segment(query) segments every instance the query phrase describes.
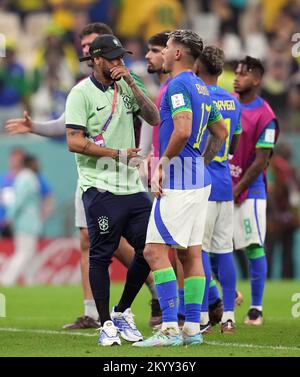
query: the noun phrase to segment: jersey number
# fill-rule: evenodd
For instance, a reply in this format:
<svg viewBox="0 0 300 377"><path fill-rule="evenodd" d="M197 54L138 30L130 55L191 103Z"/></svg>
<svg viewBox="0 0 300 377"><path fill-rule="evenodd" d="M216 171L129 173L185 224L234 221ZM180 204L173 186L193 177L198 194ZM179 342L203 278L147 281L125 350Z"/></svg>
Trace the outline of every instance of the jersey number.
<svg viewBox="0 0 300 377"><path fill-rule="evenodd" d="M208 105L204 103L202 103L201 108L201 118L198 132L197 136L196 141L193 146L193 148L197 148L198 149L201 143L202 138L205 131L207 127L209 115L211 110L211 105ZM207 122L203 126L204 119L205 109L207 113L208 112Z"/></svg>
<svg viewBox="0 0 300 377"><path fill-rule="evenodd" d="M224 151L223 155L219 156L217 156L212 160L214 161L221 162L226 161L228 157L229 147L230 136L231 120L230 118L225 118L227 119L224 119L228 133L228 135L226 139Z"/></svg>

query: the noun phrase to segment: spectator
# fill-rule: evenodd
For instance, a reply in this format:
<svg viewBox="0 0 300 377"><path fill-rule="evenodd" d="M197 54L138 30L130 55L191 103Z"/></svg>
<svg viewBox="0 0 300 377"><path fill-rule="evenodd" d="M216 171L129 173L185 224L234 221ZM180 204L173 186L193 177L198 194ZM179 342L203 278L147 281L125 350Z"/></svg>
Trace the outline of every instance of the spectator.
<svg viewBox="0 0 300 377"><path fill-rule="evenodd" d="M7 119L19 117L27 103L28 88L26 82L25 71L23 65L16 60L16 44L13 40L7 39L6 42L6 57L0 59L0 130L1 132Z"/></svg>
<svg viewBox="0 0 300 377"><path fill-rule="evenodd" d="M25 153L21 148L15 148L10 152L9 159L9 169L0 179L0 235L7 237L11 237L13 233L7 217L7 210L16 202L16 194L14 188L15 184L15 180L17 176L23 168L24 165ZM32 157L32 167L36 173L39 183L39 189L41 204L41 216L42 220L48 219L53 207L53 200L52 189L45 177L39 172L39 163L37 159Z"/></svg>
<svg viewBox="0 0 300 377"><path fill-rule="evenodd" d="M14 148L10 153L8 163L9 169L0 179L0 232L2 236L7 237L12 236L12 232L7 220L7 209L15 200L15 195L13 187L15 179L17 175L22 169L24 164L25 152L20 148Z"/></svg>
<svg viewBox="0 0 300 377"><path fill-rule="evenodd" d="M38 239L41 230L40 207L40 192L39 183L34 168L34 162L35 160L33 156L25 156L23 165L14 182L15 200L8 208L8 218L14 230L14 239L15 249L13 257L9 261L1 278L1 284L9 286L17 283L21 274L27 271L30 262L36 251Z"/></svg>
<svg viewBox="0 0 300 377"><path fill-rule="evenodd" d="M298 181L295 169L291 163L291 148L287 145L281 144L275 150L275 154L270 161L269 171L268 200L268 230L266 240L266 245L269 268L269 277L271 276L272 270L272 262L274 250L277 245L282 246L282 278L294 278L293 263L293 253L295 237L295 233L300 225L299 212L300 198L298 186Z"/></svg>

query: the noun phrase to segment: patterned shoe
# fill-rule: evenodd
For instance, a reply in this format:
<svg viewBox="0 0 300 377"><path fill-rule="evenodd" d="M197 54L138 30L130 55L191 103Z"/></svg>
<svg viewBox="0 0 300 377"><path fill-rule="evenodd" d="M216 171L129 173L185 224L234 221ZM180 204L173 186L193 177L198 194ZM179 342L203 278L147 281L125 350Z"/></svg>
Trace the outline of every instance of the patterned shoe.
<svg viewBox="0 0 300 377"><path fill-rule="evenodd" d="M226 322L222 323L221 324L220 332L222 333L231 334L235 334L236 330L236 326L234 322L231 320L227 320Z"/></svg>
<svg viewBox="0 0 300 377"><path fill-rule="evenodd" d="M149 321L149 326L154 329L158 329L161 325L162 321L162 314L160 306L158 299L152 299L151 302L151 317Z"/></svg>
<svg viewBox="0 0 300 377"><path fill-rule="evenodd" d="M211 326L214 326L220 322L223 314L223 302L219 297L216 302L214 304L210 305L209 306L209 319Z"/></svg>
<svg viewBox="0 0 300 377"><path fill-rule="evenodd" d="M84 316L77 318L75 322L70 324L67 324L63 326L63 329L71 330L76 329L87 329L96 328L98 329L100 325L100 323L91 317L87 316Z"/></svg>
<svg viewBox="0 0 300 377"><path fill-rule="evenodd" d="M209 321L207 324L200 324L200 333L204 335L211 335L213 332L213 328L210 323Z"/></svg>
<svg viewBox="0 0 300 377"><path fill-rule="evenodd" d="M182 336L183 344L188 346L189 345L199 345L203 343L203 337L201 333L199 333L195 335L191 336L187 335L183 330L182 332Z"/></svg>
<svg viewBox="0 0 300 377"><path fill-rule="evenodd" d="M182 337L180 334L174 335L171 334L169 329L164 329L166 330L160 330L151 337L143 341L139 342L133 343L133 346L138 347L154 347L173 346L179 346L183 344Z"/></svg>
<svg viewBox="0 0 300 377"><path fill-rule="evenodd" d="M126 309L123 313L121 312L115 312L115 307L114 307L111 313L111 318L114 324L118 329L122 338L129 342L137 342L143 340L143 336L137 328L134 321L134 316L130 308Z"/></svg>
<svg viewBox="0 0 300 377"><path fill-rule="evenodd" d="M255 308L250 308L247 314L247 316L244 322L245 324L249 325L253 325L257 326L258 325L262 325L264 321L263 316L263 312Z"/></svg>
<svg viewBox="0 0 300 377"><path fill-rule="evenodd" d="M98 341L98 345L104 346L108 346L121 345L121 341L118 335L118 330L114 325L112 321L106 321L103 326L100 330L100 335Z"/></svg>

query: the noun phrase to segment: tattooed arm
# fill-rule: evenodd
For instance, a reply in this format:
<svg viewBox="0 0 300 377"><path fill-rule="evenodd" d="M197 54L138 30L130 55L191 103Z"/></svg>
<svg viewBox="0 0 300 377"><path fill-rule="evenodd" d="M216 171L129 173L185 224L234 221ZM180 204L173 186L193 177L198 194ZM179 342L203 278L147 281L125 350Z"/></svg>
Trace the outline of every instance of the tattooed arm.
<svg viewBox="0 0 300 377"><path fill-rule="evenodd" d="M126 82L131 89L135 97L140 109L139 115L149 124L152 126L155 126L160 123L160 119L159 112L156 106L149 97L147 97L139 87L134 79L130 74L129 70L124 66L118 66L111 69L111 77L115 80L119 79L119 78L123 77Z"/></svg>
<svg viewBox="0 0 300 377"><path fill-rule="evenodd" d="M181 111L175 115L173 119L174 129L170 139L167 147L162 157L171 160L173 157L178 156L185 146L190 137L192 130L192 120L193 116L191 112L187 111Z"/></svg>
<svg viewBox="0 0 300 377"><path fill-rule="evenodd" d="M74 129L67 125L67 141L68 147L70 152L72 152L94 157L108 157L112 158L117 159L123 163L128 163L131 158L138 157L137 153L141 150L137 148L121 149L113 149L104 147L100 147L89 140L85 136L85 131L80 129Z"/></svg>
<svg viewBox="0 0 300 377"><path fill-rule="evenodd" d="M202 154L202 157L204 157L204 162L206 166L210 163L220 150L225 140L228 135L228 132L225 124L223 119L221 119L209 126L208 127L210 134L208 137L204 150Z"/></svg>
<svg viewBox="0 0 300 377"><path fill-rule="evenodd" d="M85 131L80 129L74 129L67 125L67 130L66 132L68 148L70 152L71 152L97 157L110 157L115 158L118 151L114 149L100 147L93 143L85 137Z"/></svg>

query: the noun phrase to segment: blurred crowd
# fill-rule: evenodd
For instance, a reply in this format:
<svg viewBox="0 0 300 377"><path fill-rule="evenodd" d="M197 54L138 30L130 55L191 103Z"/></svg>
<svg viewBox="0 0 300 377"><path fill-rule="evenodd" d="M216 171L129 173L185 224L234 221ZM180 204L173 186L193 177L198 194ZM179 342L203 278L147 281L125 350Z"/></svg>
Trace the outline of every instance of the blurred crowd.
<svg viewBox="0 0 300 377"><path fill-rule="evenodd" d="M0 1L0 32L5 38L0 39L0 134L4 129L6 119L20 117L25 108L35 120L48 120L58 118L64 111L66 97L74 84L90 72L85 64L79 64L78 58L81 54L79 32L88 22L103 22L108 24L129 50L133 51L133 55L126 58L126 65L142 78L150 96L154 99L159 86L155 75L148 75L145 57L147 50L147 39L155 33L181 28L193 29L201 35L206 43L213 43L223 48L226 55L226 67L219 83L229 91L233 90L233 69L235 62L247 54L261 59L264 63L266 70L262 92L262 96L268 101L278 117L282 132L300 132L300 41L298 49L297 42L300 37L300 0L145 0L141 1L131 0L4 0ZM299 213L299 174L291 161L290 149L281 144L276 150L269 169L269 225L267 243L271 265L273 252L277 244L282 247L284 254L282 276L287 277L294 277L292 255L295 232L300 226ZM0 197L10 190L3 189L4 175L1 182ZM1 223L2 234L8 229L11 224ZM24 156L19 156L22 161L20 169L24 168ZM13 160L19 152L10 156ZM4 44L1 50L1 40ZM5 58L3 53L5 46Z"/></svg>
<svg viewBox="0 0 300 377"><path fill-rule="evenodd" d="M108 24L134 54L125 63L143 78L151 96L155 96L158 84L152 76L147 75L145 56L148 38L155 33L181 27L195 29L207 43L215 43L226 51L227 67L223 75L221 83L227 89L231 90L233 77L232 68L236 60L247 54L262 59L265 64L266 72L263 88L263 97L268 100L279 118L283 131L299 132L300 114L300 75L299 71L300 51L297 46L297 33L300 29L300 0L144 0L140 2L133 0L5 0L0 2L0 31L6 40L6 59L0 58L0 130L2 130L5 119L19 115L23 108L29 109L33 117L40 120L53 119L63 112L66 97L71 87L82 77L89 73L84 64L79 65L78 57L81 53L78 35L83 26L90 22L100 21Z"/></svg>

